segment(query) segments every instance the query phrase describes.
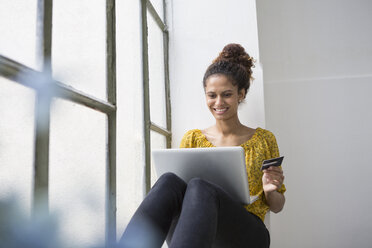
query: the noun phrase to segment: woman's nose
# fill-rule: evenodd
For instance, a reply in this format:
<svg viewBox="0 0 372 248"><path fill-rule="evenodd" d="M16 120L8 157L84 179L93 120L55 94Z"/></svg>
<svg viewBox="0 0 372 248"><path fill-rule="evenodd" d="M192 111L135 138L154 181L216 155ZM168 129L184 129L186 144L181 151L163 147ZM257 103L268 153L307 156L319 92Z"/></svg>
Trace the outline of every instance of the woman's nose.
<svg viewBox="0 0 372 248"><path fill-rule="evenodd" d="M219 95L216 99L216 105L221 105L223 101L222 97L220 96Z"/></svg>

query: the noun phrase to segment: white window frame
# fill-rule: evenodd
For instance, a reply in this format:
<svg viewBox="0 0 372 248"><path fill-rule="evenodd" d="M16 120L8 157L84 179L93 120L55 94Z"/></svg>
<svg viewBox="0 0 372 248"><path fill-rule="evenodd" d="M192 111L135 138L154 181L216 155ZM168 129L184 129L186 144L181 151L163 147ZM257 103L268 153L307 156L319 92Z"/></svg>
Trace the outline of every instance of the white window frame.
<svg viewBox="0 0 372 248"><path fill-rule="evenodd" d="M145 123L144 127L145 141L145 178L146 192L150 191L151 185L151 131L154 131L166 137L166 147L171 148L172 137L171 126L171 114L170 93L169 70L169 34L167 24L167 10L166 1L163 0L163 21L153 6L150 0L141 0L142 30L142 39L143 73L144 115L144 119ZM151 16L155 21L157 25L163 33L164 68L165 99L166 111L166 127L164 127L151 121L150 114L150 101L149 78L149 69L148 46L148 31L147 10L151 15Z"/></svg>

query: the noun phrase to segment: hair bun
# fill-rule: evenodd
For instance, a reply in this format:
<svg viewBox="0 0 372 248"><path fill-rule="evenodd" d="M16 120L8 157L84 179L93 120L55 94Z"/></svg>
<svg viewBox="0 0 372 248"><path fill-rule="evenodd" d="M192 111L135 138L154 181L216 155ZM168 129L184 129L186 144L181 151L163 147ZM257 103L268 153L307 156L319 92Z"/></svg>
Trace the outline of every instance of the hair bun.
<svg viewBox="0 0 372 248"><path fill-rule="evenodd" d="M222 51L216 59L214 59L213 63L221 61L228 61L234 63L239 64L245 68L249 74L250 75L252 74L252 70L250 69L254 67L254 59L248 55L245 50L240 44L236 44L232 43L225 46Z"/></svg>

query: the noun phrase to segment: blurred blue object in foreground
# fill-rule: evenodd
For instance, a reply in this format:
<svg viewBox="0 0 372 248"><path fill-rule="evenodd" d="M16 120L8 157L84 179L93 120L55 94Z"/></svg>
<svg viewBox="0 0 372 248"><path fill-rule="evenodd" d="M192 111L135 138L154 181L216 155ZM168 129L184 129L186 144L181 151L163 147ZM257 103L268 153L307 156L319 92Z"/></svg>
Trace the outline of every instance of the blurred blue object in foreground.
<svg viewBox="0 0 372 248"><path fill-rule="evenodd" d="M0 202L0 248L71 248L71 246L65 245L67 242L61 240L58 236L58 222L56 217L52 215L39 215L36 217L30 218L23 213L15 200L2 200ZM117 243L109 245L109 248L120 248ZM91 248L105 248L101 245L88 247Z"/></svg>
<svg viewBox="0 0 372 248"><path fill-rule="evenodd" d="M24 215L14 200L6 200L8 201L0 200L0 248L11 248L58 248L60 247L56 233L57 229L57 224L56 219L49 216L42 216L32 219Z"/></svg>

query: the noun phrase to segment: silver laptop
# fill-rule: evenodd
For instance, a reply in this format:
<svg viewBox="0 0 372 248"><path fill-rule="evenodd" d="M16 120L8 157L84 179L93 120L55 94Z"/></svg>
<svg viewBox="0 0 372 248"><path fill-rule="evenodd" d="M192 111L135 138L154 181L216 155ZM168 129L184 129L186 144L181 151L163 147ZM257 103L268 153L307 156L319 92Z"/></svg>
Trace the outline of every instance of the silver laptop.
<svg viewBox="0 0 372 248"><path fill-rule="evenodd" d="M163 173L172 172L187 182L196 177L206 180L218 185L231 195L234 198L245 204L252 204L257 198L257 196L250 196L249 191L248 177L246 170L244 149L241 147L216 147L212 148L192 148L170 149L161 149L152 151L152 157L158 179Z"/></svg>

